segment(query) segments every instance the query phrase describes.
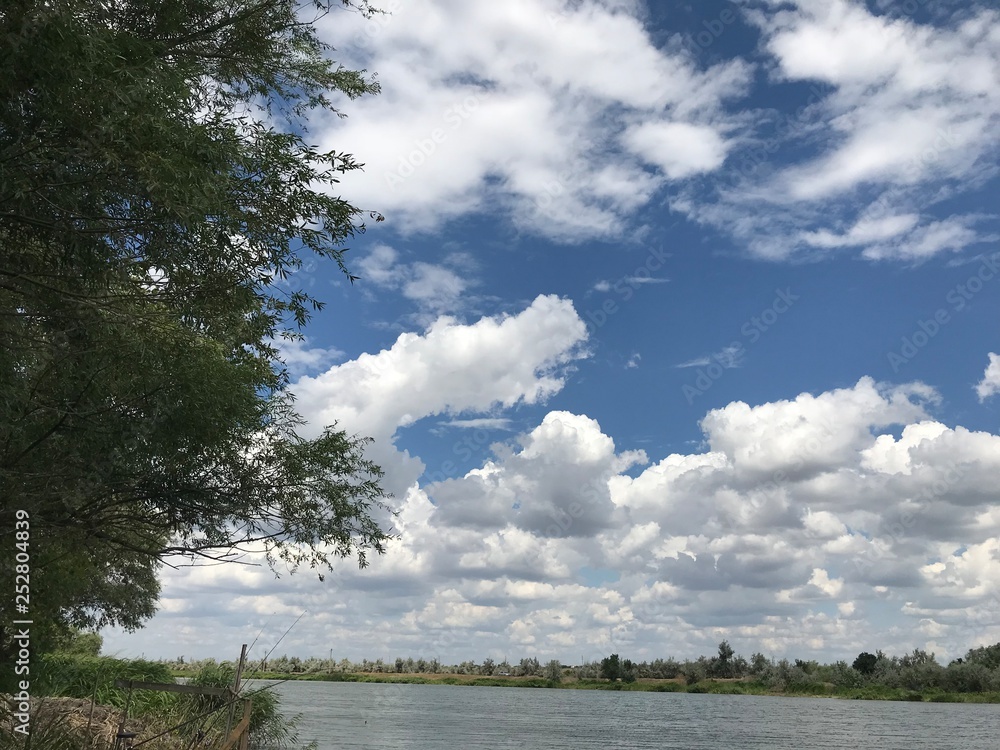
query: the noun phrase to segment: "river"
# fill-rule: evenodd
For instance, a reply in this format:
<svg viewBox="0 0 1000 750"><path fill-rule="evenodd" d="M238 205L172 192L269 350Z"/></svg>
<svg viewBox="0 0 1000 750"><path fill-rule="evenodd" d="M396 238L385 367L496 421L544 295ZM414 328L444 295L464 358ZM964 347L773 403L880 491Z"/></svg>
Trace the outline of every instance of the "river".
<svg viewBox="0 0 1000 750"><path fill-rule="evenodd" d="M673 693L624 692L454 686L291 681L275 686L286 712L302 714L298 733L303 743L316 739L319 750L496 750L507 747L522 750L555 750L677 748L687 750L858 750L872 748L891 750L996 750L1000 737L1000 705L919 703Z"/></svg>

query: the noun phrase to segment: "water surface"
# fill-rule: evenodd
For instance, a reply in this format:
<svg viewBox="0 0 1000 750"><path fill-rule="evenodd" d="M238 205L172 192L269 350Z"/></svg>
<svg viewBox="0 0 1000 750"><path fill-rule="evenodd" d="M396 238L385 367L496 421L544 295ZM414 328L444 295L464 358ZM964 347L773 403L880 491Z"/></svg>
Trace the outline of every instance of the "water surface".
<svg viewBox="0 0 1000 750"><path fill-rule="evenodd" d="M1000 745L1000 705L916 703L805 698L451 686L291 681L275 686L287 711L301 713L300 738L304 741L317 740L319 750L495 750L502 748L553 750L680 748L687 750L833 750L872 748L891 750L996 750Z"/></svg>

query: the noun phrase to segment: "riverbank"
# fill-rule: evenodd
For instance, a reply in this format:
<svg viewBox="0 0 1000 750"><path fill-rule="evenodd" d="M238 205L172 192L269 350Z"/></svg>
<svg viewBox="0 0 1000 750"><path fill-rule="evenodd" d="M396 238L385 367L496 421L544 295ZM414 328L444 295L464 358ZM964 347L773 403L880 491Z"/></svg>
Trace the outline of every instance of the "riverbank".
<svg viewBox="0 0 1000 750"><path fill-rule="evenodd" d="M750 680L705 680L689 685L680 678L671 680L653 679L642 679L629 683L569 678L556 682L539 677L483 676L450 674L440 675L425 675L382 673L345 673L341 672L311 673L248 672L245 677L252 679L319 681L341 682L445 685L588 690L657 692L682 692L700 694L752 695L796 697L827 697L840 699L956 703L1000 703L1000 692L964 693L937 691L919 691L875 685L853 688L837 687L828 683L807 683L778 691L762 683ZM184 672L176 672L175 676L183 676Z"/></svg>

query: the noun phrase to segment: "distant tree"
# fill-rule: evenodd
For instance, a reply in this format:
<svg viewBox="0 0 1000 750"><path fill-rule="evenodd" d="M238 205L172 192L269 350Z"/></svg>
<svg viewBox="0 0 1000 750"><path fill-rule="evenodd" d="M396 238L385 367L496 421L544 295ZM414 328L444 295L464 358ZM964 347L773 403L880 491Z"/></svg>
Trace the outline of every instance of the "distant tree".
<svg viewBox="0 0 1000 750"><path fill-rule="evenodd" d="M799 659L795 659L794 662L795 666L802 670L805 674L810 675L816 672L819 667L819 663L813 659L808 661Z"/></svg>
<svg viewBox="0 0 1000 750"><path fill-rule="evenodd" d="M970 649L967 653L964 660L967 663L977 664L992 670L1000 668L1000 643L989 646Z"/></svg>
<svg viewBox="0 0 1000 750"><path fill-rule="evenodd" d="M718 647L718 655L710 661L709 668L709 674L714 677L728 678L733 676L733 662L734 652L727 640L723 640Z"/></svg>
<svg viewBox="0 0 1000 750"><path fill-rule="evenodd" d="M625 659L621 661L620 678L624 683L632 683L636 681L636 665L631 660Z"/></svg>
<svg viewBox="0 0 1000 750"><path fill-rule="evenodd" d="M518 667L518 673L523 676L538 676L541 672L541 667L537 659L537 658L532 657L530 658L522 658Z"/></svg>
<svg viewBox="0 0 1000 750"><path fill-rule="evenodd" d="M943 682L947 689L958 692L983 692L997 689L1000 685L998 675L981 663L971 662L967 660L963 663L951 665L945 672Z"/></svg>
<svg viewBox="0 0 1000 750"><path fill-rule="evenodd" d="M863 675L870 675L874 672L878 661L878 657L868 652L862 652L853 662L852 667Z"/></svg>
<svg viewBox="0 0 1000 750"><path fill-rule="evenodd" d="M403 673L405 666L405 662L401 657L397 657L395 661L395 673Z"/></svg>
<svg viewBox="0 0 1000 750"><path fill-rule="evenodd" d="M914 649L911 654L900 657L899 662L901 666L906 668L911 667L921 666L929 664L937 664L934 652L932 654L920 649Z"/></svg>
<svg viewBox="0 0 1000 750"><path fill-rule="evenodd" d="M680 665L672 658L666 660L662 659L654 659L648 668L650 677L658 679L672 679L680 673Z"/></svg>
<svg viewBox="0 0 1000 750"><path fill-rule="evenodd" d="M64 653L87 656L99 656L103 644L103 640L102 636L95 632L83 632L75 628L66 638L59 643L57 650Z"/></svg>
<svg viewBox="0 0 1000 750"><path fill-rule="evenodd" d="M619 679L621 675L621 662L618 654L613 654L601 660L600 673L601 678L606 679L611 681L615 681Z"/></svg>
<svg viewBox="0 0 1000 750"><path fill-rule="evenodd" d="M495 668L495 661L491 658L486 658L482 663L479 669L482 675L490 676L494 674Z"/></svg>
<svg viewBox="0 0 1000 750"><path fill-rule="evenodd" d="M770 661L761 652L755 652L751 657L749 668L750 673L755 676L762 674L770 665Z"/></svg>
<svg viewBox="0 0 1000 750"><path fill-rule="evenodd" d="M560 662L557 660L551 660L544 666L543 675L546 680L555 683L561 682L562 678L562 668Z"/></svg>

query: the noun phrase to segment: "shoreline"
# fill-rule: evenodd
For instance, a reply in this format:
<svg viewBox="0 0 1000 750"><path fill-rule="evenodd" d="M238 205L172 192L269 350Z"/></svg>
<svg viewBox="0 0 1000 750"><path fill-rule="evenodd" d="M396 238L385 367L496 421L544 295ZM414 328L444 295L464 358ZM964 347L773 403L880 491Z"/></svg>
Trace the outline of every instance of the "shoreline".
<svg viewBox="0 0 1000 750"><path fill-rule="evenodd" d="M398 684L445 685L476 687L490 687L641 692L659 692L728 695L753 695L779 697L801 697L941 703L977 703L1000 704L1000 692L963 693L934 690L913 690L875 685L854 688L836 687L828 683L810 683L793 689L777 690L758 682L746 680L722 680L708 679L689 685L680 679L657 679L645 678L629 683L570 678L557 683L540 677L488 676L466 675L430 675L383 673L287 673L250 671L244 675L248 679ZM178 677L186 676L184 672L177 671L173 674Z"/></svg>

